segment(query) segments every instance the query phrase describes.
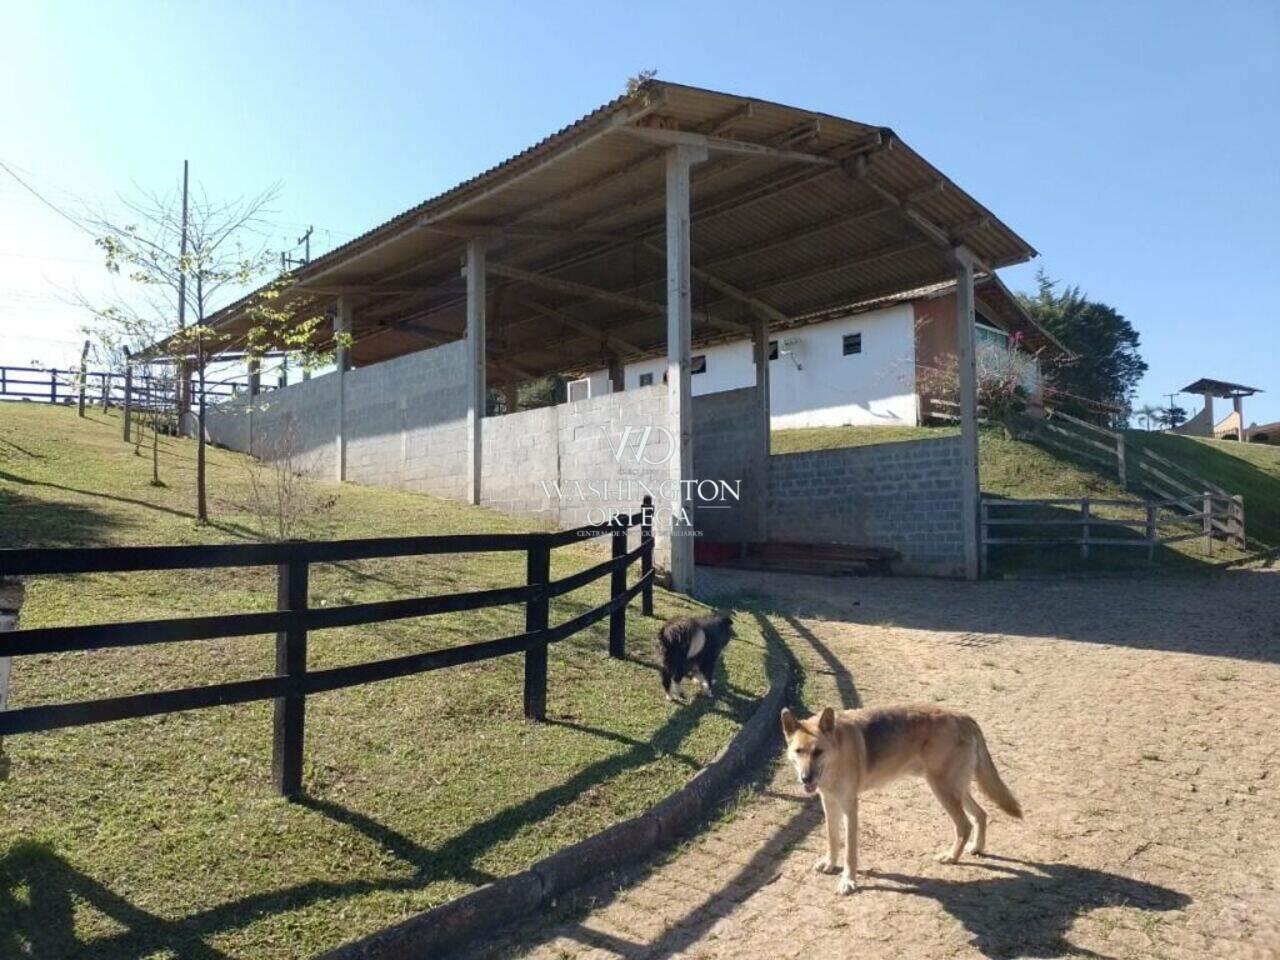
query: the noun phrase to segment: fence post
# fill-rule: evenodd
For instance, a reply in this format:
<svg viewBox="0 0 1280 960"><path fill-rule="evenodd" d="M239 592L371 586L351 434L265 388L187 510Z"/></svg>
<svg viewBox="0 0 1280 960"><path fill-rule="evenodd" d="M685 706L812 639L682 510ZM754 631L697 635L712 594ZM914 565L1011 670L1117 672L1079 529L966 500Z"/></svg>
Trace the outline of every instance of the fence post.
<svg viewBox="0 0 1280 960"><path fill-rule="evenodd" d="M549 596L546 588L550 578L550 535L536 535L527 552L527 584L540 586L542 590L526 601L526 633L546 630L549 620ZM546 701L548 649L545 641L527 648L525 655L524 688L524 717L533 720L545 720Z"/></svg>
<svg viewBox="0 0 1280 960"><path fill-rule="evenodd" d="M1157 507L1153 504L1148 503L1146 506L1146 535L1148 543L1148 558L1149 562L1154 561L1156 547L1157 545L1157 522L1156 515Z"/></svg>
<svg viewBox="0 0 1280 960"><path fill-rule="evenodd" d="M126 366L124 377L123 421L123 440L128 443L131 438L132 383L132 366Z"/></svg>
<svg viewBox="0 0 1280 960"><path fill-rule="evenodd" d="M110 393L111 389L110 374L105 372L101 374L102 382L102 408L104 412L110 410Z"/></svg>
<svg viewBox="0 0 1280 960"><path fill-rule="evenodd" d="M1127 486L1127 475L1126 452L1125 438L1123 433L1117 431L1116 438L1116 446L1117 466L1119 485L1123 488Z"/></svg>
<svg viewBox="0 0 1280 960"><path fill-rule="evenodd" d="M56 405L57 401L57 369L50 369L50 403Z"/></svg>
<svg viewBox="0 0 1280 960"><path fill-rule="evenodd" d="M1207 555L1212 555L1212 533L1213 529L1212 524L1213 507L1212 494L1206 491L1203 496L1203 526L1205 542L1205 551Z"/></svg>
<svg viewBox="0 0 1280 960"><path fill-rule="evenodd" d="M21 609L25 595L25 590L21 578L0 577L0 633L17 629ZM9 685L12 657L2 657L0 661L0 714L8 708ZM10 762L4 751L2 738L0 738L0 782L9 778Z"/></svg>
<svg viewBox="0 0 1280 960"><path fill-rule="evenodd" d="M1080 556L1082 560L1087 560L1089 556L1089 550L1090 528L1089 524L1090 512L1090 507L1088 498L1081 498L1081 505L1082 531L1082 537L1080 545Z"/></svg>
<svg viewBox="0 0 1280 960"><path fill-rule="evenodd" d="M307 632L299 616L276 635L276 675L287 677L300 683L296 691L277 698L274 703L273 776L277 792L287 798L295 798L302 793L302 777L305 711L305 694L300 687L307 665ZM308 599L308 563L302 559L278 565L278 610L299 613L306 611Z"/></svg>
<svg viewBox="0 0 1280 960"><path fill-rule="evenodd" d="M7 394L7 369L3 367L0 367L0 394Z"/></svg>
<svg viewBox="0 0 1280 960"><path fill-rule="evenodd" d="M1245 525L1245 512L1243 495L1236 494L1232 496L1233 511L1235 515L1237 539L1237 545L1242 552L1247 552L1247 539Z"/></svg>
<svg viewBox="0 0 1280 960"><path fill-rule="evenodd" d="M646 547L641 555L641 575L650 575L641 593L642 605L641 609L644 616L653 616L653 588L652 579L654 542L653 521L653 502L651 496L647 495L642 499L641 542Z"/></svg>
<svg viewBox="0 0 1280 960"><path fill-rule="evenodd" d="M615 564L610 577L610 588L611 600L615 601L624 594L627 588L627 566L619 560L627 554L628 528L622 520L618 519L614 521L617 525L611 534L612 554ZM610 613L609 628L609 655L616 659L624 659L626 647L626 604L620 604Z"/></svg>

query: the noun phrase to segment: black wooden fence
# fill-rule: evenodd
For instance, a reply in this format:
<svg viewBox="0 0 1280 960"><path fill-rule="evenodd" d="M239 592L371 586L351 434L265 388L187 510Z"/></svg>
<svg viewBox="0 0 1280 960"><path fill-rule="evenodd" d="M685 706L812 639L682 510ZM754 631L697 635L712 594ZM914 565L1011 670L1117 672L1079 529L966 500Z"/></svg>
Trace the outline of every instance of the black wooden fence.
<svg viewBox="0 0 1280 960"><path fill-rule="evenodd" d="M643 614L652 614L653 554L652 502L646 497L642 511L610 523L557 532L460 535L258 544L97 548L0 549L0 575L74 574L275 565L278 569L277 610L81 626L33 628L0 634L0 658L276 633L276 672L270 677L63 704L23 707L0 712L0 736L4 736L274 698L273 776L278 793L292 797L301 792L305 707L308 695L524 652L524 715L535 720L545 719L548 645L568 638L608 616L610 656L625 657L625 619L628 602L640 594ZM308 573L311 564L379 558L484 552L525 552L528 561L525 585L313 609L308 602ZM312 631L514 604L526 604L525 630L520 634L469 644L318 671L307 670L307 635ZM603 535L612 538L612 558L558 580L549 579L552 549ZM561 624L549 626L549 601L609 575L610 600ZM642 574L627 587L627 570L639 559ZM640 527L639 545L628 551L628 530Z"/></svg>

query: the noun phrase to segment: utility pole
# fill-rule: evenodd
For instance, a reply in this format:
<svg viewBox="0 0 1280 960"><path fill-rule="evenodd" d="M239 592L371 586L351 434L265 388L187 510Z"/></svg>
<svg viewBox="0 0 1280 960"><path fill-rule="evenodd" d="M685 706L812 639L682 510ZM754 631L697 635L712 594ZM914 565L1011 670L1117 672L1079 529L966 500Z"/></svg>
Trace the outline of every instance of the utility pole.
<svg viewBox="0 0 1280 960"><path fill-rule="evenodd" d="M308 227L304 234L297 238L296 245L304 245L304 253L302 258L294 258L282 250L281 255L281 274L287 273L296 266L308 265L311 259L310 246L310 240L314 229L313 225Z"/></svg>
<svg viewBox="0 0 1280 960"><path fill-rule="evenodd" d="M188 161L184 160L183 171L183 181L180 246L179 301L179 328L185 330L186 281L185 258L187 254L188 202Z"/></svg>
<svg viewBox="0 0 1280 960"><path fill-rule="evenodd" d="M189 163L184 159L183 173L179 275L178 316L180 330L185 330L186 296L186 268L188 221L188 185ZM178 367L179 381L177 391L178 421L179 433L181 433L184 415L190 407L190 380L188 366L185 361L179 361Z"/></svg>

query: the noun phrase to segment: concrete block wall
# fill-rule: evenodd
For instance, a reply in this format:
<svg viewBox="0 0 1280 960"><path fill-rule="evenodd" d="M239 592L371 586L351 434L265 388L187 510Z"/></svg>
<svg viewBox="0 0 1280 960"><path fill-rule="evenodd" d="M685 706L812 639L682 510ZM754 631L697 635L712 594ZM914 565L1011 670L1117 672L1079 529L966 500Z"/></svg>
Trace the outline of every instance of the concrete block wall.
<svg viewBox="0 0 1280 960"><path fill-rule="evenodd" d="M557 406L557 442L561 488L565 495L559 504L559 525L565 528L600 520L599 507L628 511L638 510L646 490L652 491L655 502L662 505L661 485L671 477L670 457L675 431L668 409L667 386L660 384ZM576 483L595 483L596 490L583 487L584 496L579 496Z"/></svg>
<svg viewBox="0 0 1280 960"><path fill-rule="evenodd" d="M414 490L449 499L467 499L466 360L465 340L454 342L347 372L345 379L345 413L347 456L346 479L357 483Z"/></svg>
<svg viewBox="0 0 1280 960"><path fill-rule="evenodd" d="M757 401L757 389L753 386L694 397L692 410L694 475L699 481L709 480L738 485L740 500L723 499L721 503L698 505L695 514L695 524L701 536L710 541L752 542L765 539L765 498L767 490L767 468L763 411Z"/></svg>
<svg viewBox="0 0 1280 960"><path fill-rule="evenodd" d="M269 462L284 453L285 438L290 437L295 468L306 474L327 478L335 476L335 439L337 432L337 376L326 375L282 389L259 395L249 413L250 453Z"/></svg>
<svg viewBox="0 0 1280 960"><path fill-rule="evenodd" d="M807 543L830 542L890 548L899 552L902 559L894 568L907 573L962 577L964 570L963 516L960 471L960 437L946 437L896 443L770 456L768 496L768 533L770 541Z"/></svg>
<svg viewBox="0 0 1280 960"><path fill-rule="evenodd" d="M250 430L247 401L247 395L242 394L235 397L208 405L206 411L206 439L210 442L222 447L240 452L248 452L250 441ZM194 419L190 424L194 427Z"/></svg>
<svg viewBox="0 0 1280 960"><path fill-rule="evenodd" d="M559 501L552 495L548 495L542 482L552 484L559 479L558 412L563 407L553 406L482 419L482 505L508 513L535 516L559 525Z"/></svg>

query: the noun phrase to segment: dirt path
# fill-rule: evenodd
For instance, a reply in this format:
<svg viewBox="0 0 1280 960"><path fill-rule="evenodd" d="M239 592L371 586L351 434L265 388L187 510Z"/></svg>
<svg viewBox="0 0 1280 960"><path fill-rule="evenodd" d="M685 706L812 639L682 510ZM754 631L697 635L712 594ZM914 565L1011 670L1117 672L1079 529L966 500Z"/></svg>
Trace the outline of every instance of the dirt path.
<svg viewBox="0 0 1280 960"><path fill-rule="evenodd" d="M489 956L551 958L645 957L774 958L1110 957L1115 958L1280 957L1280 573L1238 572L1209 579L969 584L915 580L832 580L740 574L716 576L715 587L763 597L772 625L797 654L805 671L807 704L938 701L974 714L984 726L997 764L1028 812L1020 825L995 811L988 844L992 856L945 867L932 859L950 837L948 820L922 783L910 779L863 799L860 892L845 899L834 894L834 880L809 870L823 842L817 801L803 800L789 772L779 768L770 787L733 818L620 890L593 890L595 909L552 919L489 951Z"/></svg>

